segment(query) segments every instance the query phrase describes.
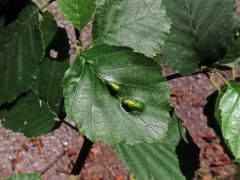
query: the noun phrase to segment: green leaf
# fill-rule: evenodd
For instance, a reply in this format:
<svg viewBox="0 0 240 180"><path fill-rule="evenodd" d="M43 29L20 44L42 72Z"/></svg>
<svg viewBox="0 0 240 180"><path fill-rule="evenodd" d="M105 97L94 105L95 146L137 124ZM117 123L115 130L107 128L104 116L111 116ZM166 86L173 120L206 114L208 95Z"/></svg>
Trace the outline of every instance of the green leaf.
<svg viewBox="0 0 240 180"><path fill-rule="evenodd" d="M53 16L50 12L45 12L42 17L43 19L41 23L41 26L40 26L44 42L45 46L48 46L53 39L56 34L58 30L58 27L55 20Z"/></svg>
<svg viewBox="0 0 240 180"><path fill-rule="evenodd" d="M61 110L62 94L63 92L61 84L63 78L66 71L69 66L69 62L67 60L63 61L55 60L49 58L45 58L42 63L40 67L37 84L37 90L39 98L49 105L52 111L53 111L57 114L59 114Z"/></svg>
<svg viewBox="0 0 240 180"><path fill-rule="evenodd" d="M15 132L21 132L25 135L29 137L39 136L40 135L48 133L52 131L56 122L54 119L55 119L55 114L51 112L47 105L43 102L44 101L39 100L38 96L33 92L31 92L25 96L20 98L16 103L10 110L1 112L0 115L1 123L4 127L9 129Z"/></svg>
<svg viewBox="0 0 240 180"><path fill-rule="evenodd" d="M48 46L45 57L40 67L38 76L35 85L34 90L37 91L39 98L49 105L52 111L59 115L62 109L62 101L63 97L62 96L63 90L61 85L64 75L66 71L69 66L68 57L69 42L65 31L59 29L54 21L53 17L49 16L44 16L42 27L42 31L44 35L45 42L47 41ZM57 55L54 59L50 56L52 50Z"/></svg>
<svg viewBox="0 0 240 180"><path fill-rule="evenodd" d="M122 143L116 146L115 150L117 154L120 158L137 180L152 180L159 179L159 177L164 177L163 180L181 180L186 179L181 173L179 164L178 159L176 153L176 148L181 138L181 133L185 134L185 129L182 128L180 133L178 119L173 119L169 124L169 129L165 138L161 141L157 143L145 143L133 145L134 146L124 144Z"/></svg>
<svg viewBox="0 0 240 180"><path fill-rule="evenodd" d="M190 74L198 70L200 65L207 65L212 64L223 57L225 54L225 49L235 33L235 29L238 23L236 9L236 4L235 0L166 0L166 6L167 12L173 23L171 30L171 34L165 46L162 60L164 64L183 74Z"/></svg>
<svg viewBox="0 0 240 180"><path fill-rule="evenodd" d="M105 0L96 0L96 6L97 8L105 4Z"/></svg>
<svg viewBox="0 0 240 180"><path fill-rule="evenodd" d="M58 0L57 2L60 8L64 15L76 28L80 29L85 26L88 22L90 18L93 14L95 10L96 4L96 0Z"/></svg>
<svg viewBox="0 0 240 180"><path fill-rule="evenodd" d="M240 63L240 41L239 34L236 38L236 39L233 40L228 49L228 51L225 57L221 60L220 60L218 64L221 65L227 66L231 68L236 68Z"/></svg>
<svg viewBox="0 0 240 180"><path fill-rule="evenodd" d="M12 175L12 176L8 178L4 178L4 180L42 180L41 175L38 173L26 173L22 174L18 174Z"/></svg>
<svg viewBox="0 0 240 180"><path fill-rule="evenodd" d="M105 45L98 45L79 56L67 72L63 81L64 92L66 112L70 119L74 121L78 126L81 134L86 135L90 140L95 141L100 140L109 144L117 144L123 141L130 144L145 142L154 142L165 136L169 119L170 99L168 84L162 74L160 65L155 61L140 54L134 53L130 49L109 46ZM125 109L123 108L124 100L128 100L128 102L134 106L135 102L139 102L143 105L139 108L135 108Z"/></svg>
<svg viewBox="0 0 240 180"><path fill-rule="evenodd" d="M36 9L32 6L27 6L22 12L17 20L8 26L0 29L0 88L0 104L11 101L15 100L18 95L29 90L31 87L36 77L38 71L39 63L42 59L44 52L44 47L40 31L38 19L38 14L36 13Z"/></svg>
<svg viewBox="0 0 240 180"><path fill-rule="evenodd" d="M104 6L101 6L95 16L94 27L94 39L102 39L106 43L110 45L122 46L126 46L132 48L136 52L142 53L149 57L154 57L157 53L161 52L163 45L168 34L170 30L170 21L166 14L165 8L163 0L106 0Z"/></svg>
<svg viewBox="0 0 240 180"><path fill-rule="evenodd" d="M240 108L240 83L238 82L231 82L229 86L224 88L222 92L218 95L218 98L216 103L215 114L220 124L221 129L223 134L223 136L230 148L233 154L240 163L240 112L239 114Z"/></svg>

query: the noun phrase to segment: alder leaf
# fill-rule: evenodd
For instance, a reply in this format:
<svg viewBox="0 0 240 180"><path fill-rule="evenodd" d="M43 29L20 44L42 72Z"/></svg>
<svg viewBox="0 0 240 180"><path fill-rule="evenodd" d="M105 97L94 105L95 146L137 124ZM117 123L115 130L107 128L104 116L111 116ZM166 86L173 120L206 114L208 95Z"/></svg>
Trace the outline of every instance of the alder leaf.
<svg viewBox="0 0 240 180"><path fill-rule="evenodd" d="M45 134L51 132L54 128L56 122L55 119L56 116L43 101L39 100L38 96L32 91L26 95L25 96L20 98L13 107L5 111L1 111L0 113L0 117L1 123L4 127L9 129L15 132L20 132L29 137L33 137Z"/></svg>
<svg viewBox="0 0 240 180"><path fill-rule="evenodd" d="M240 83L238 82L232 82L227 86L226 86L218 96L218 98L216 102L215 114L217 119L218 119L223 136L230 149L237 160L239 163L240 161L240 110Z"/></svg>
<svg viewBox="0 0 240 180"><path fill-rule="evenodd" d="M117 144L120 142L125 142L129 144L144 142L154 142L164 137L167 129L168 123L170 118L169 114L170 106L170 96L168 84L162 74L161 66L154 60L133 52L130 49L98 44L91 49L79 56L66 73L63 83L64 90L65 106L68 117L76 123L82 135L86 135L90 140L95 141L100 140L109 144Z"/></svg>
<svg viewBox="0 0 240 180"><path fill-rule="evenodd" d="M161 60L164 64L173 69L178 71L183 74L190 74L198 70L201 65L210 65L224 57L227 47L234 35L238 23L236 9L236 0L166 0L166 6L167 12L173 23L171 29L171 34L165 45Z"/></svg>
<svg viewBox="0 0 240 180"><path fill-rule="evenodd" d="M80 30L82 28L87 24L90 18L95 10L96 6L96 0L58 0L57 2L60 8L64 15L74 26Z"/></svg>
<svg viewBox="0 0 240 180"><path fill-rule="evenodd" d="M38 19L38 15L35 7L30 5L25 8L20 14L18 19L6 27L0 29L0 88L0 104L13 101L18 96L22 93L28 91L32 87L33 83L36 78L38 71L39 64L43 57L44 53L44 47L39 25Z"/></svg>
<svg viewBox="0 0 240 180"><path fill-rule="evenodd" d="M158 53L162 52L162 48L166 38L170 30L171 23L169 18L167 17L163 0L106 0L105 4L100 7L97 12L95 16L94 25L94 39L102 39L106 43L110 45L122 46L126 46L132 48L136 52L142 53L149 57L154 57Z"/></svg>
<svg viewBox="0 0 240 180"><path fill-rule="evenodd" d="M169 124L169 128L167 134L165 138L159 142L153 143L144 143L133 145L133 146L122 143L116 146L115 151L119 157L128 168L135 178L140 180L152 180L159 179L159 177L164 177L164 180L182 180L186 179L181 172L178 158L176 154L176 148L182 137L180 136L185 135L185 130L179 123L178 119L174 117Z"/></svg>

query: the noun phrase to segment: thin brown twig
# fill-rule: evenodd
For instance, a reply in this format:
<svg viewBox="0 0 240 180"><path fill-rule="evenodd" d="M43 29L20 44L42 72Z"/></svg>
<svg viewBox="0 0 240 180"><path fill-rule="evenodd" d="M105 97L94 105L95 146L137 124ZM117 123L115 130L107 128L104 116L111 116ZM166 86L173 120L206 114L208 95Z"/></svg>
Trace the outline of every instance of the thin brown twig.
<svg viewBox="0 0 240 180"><path fill-rule="evenodd" d="M64 119L60 121L62 121L62 123L63 123L70 127L72 129L78 132L79 132L78 128L75 126L71 124L65 120Z"/></svg>
<svg viewBox="0 0 240 180"><path fill-rule="evenodd" d="M58 155L56 159L53 161L46 167L42 170L41 171L40 173L43 175L44 174L52 167L54 166L52 165L55 165L66 153L64 150L62 153Z"/></svg>

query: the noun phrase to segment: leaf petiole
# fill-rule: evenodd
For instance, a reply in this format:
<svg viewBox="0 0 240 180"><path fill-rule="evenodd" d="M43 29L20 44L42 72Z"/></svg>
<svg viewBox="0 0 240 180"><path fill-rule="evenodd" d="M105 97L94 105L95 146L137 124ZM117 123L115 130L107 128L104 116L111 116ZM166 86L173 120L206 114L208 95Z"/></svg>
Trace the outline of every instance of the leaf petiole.
<svg viewBox="0 0 240 180"><path fill-rule="evenodd" d="M215 68L212 72L219 78L225 82L225 85L226 83L229 88L230 84L229 81L225 78L224 78Z"/></svg>

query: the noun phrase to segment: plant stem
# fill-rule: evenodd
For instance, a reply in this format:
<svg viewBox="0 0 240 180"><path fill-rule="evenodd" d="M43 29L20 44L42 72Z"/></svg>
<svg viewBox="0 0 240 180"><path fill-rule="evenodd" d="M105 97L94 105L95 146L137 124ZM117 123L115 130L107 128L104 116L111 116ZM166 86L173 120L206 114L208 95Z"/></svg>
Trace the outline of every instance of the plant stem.
<svg viewBox="0 0 240 180"><path fill-rule="evenodd" d="M88 137L83 136L84 140L83 145L80 151L77 159L71 171L71 174L74 175L79 175L89 154L92 147L94 143L87 138ZM74 126L65 120L62 120L62 123L66 124L68 126L78 132L79 132L78 128ZM45 170L44 172L46 172Z"/></svg>
<svg viewBox="0 0 240 180"><path fill-rule="evenodd" d="M209 75L209 72L204 72L204 73L207 77L212 85L220 93L221 92L221 88L218 86L218 84L214 81L214 79L212 78L211 74ZM211 73L211 72L210 72Z"/></svg>
<svg viewBox="0 0 240 180"><path fill-rule="evenodd" d="M210 71L212 69L208 68L205 68L201 70L192 74L188 75L183 75L179 73L177 73L166 76L164 77L168 80L166 81L170 81L178 78L190 76L195 75L202 73L204 73L204 74Z"/></svg>
<svg viewBox="0 0 240 180"><path fill-rule="evenodd" d="M176 74L172 74L165 77L167 81L170 81L178 78L185 77L179 73L174 73Z"/></svg>
<svg viewBox="0 0 240 180"><path fill-rule="evenodd" d="M221 90L221 89L218 85L213 79L210 75L209 79L211 83L215 88L216 89L217 89L220 94Z"/></svg>
<svg viewBox="0 0 240 180"><path fill-rule="evenodd" d="M222 76L215 68L213 71L213 73L216 75L222 80L229 86L230 86L230 85L229 81Z"/></svg>
<svg viewBox="0 0 240 180"><path fill-rule="evenodd" d="M40 7L39 8L40 11L42 11L50 5L51 2L52 4L52 1L48 2Z"/></svg>
<svg viewBox="0 0 240 180"><path fill-rule="evenodd" d="M75 126L71 124L65 120L61 120L62 122L63 123L70 127L72 129L78 132L79 132L78 128Z"/></svg>
<svg viewBox="0 0 240 180"><path fill-rule="evenodd" d="M237 75L236 74L236 69L232 69L232 75L234 80L235 80Z"/></svg>
<svg viewBox="0 0 240 180"><path fill-rule="evenodd" d="M88 139L84 136L84 142L82 147L80 151L77 159L71 172L72 175L79 175L89 154L92 147L94 143Z"/></svg>
<svg viewBox="0 0 240 180"><path fill-rule="evenodd" d="M58 155L56 159L54 160L46 167L40 172L42 175L46 173L52 166L53 168L53 165L57 163L65 154L65 151L62 152L62 153Z"/></svg>

